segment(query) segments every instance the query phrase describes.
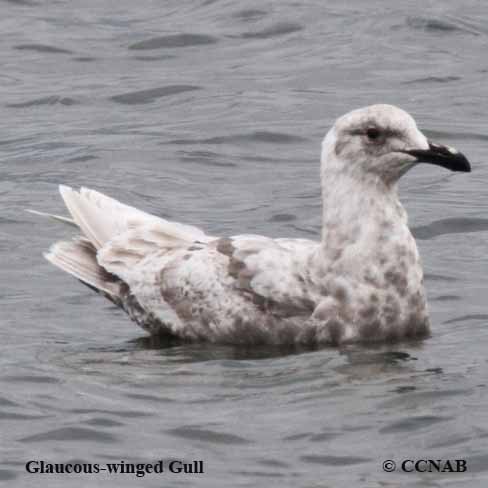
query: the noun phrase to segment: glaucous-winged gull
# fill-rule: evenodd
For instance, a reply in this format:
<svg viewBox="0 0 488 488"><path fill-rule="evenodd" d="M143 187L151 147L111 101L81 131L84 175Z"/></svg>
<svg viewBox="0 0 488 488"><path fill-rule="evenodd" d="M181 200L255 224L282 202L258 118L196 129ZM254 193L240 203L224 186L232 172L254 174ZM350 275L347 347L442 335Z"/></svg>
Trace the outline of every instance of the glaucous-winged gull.
<svg viewBox="0 0 488 488"><path fill-rule="evenodd" d="M165 220L128 206L93 190L82 188L78 191L62 185L59 190L73 219L51 216L80 228L81 235L73 240L55 243L45 256L50 262L71 274L124 309L134 321L152 334L175 336L183 339L239 344L340 344L364 341L383 341L426 337L429 333L429 321L421 263L415 241L407 225L407 215L398 198L397 183L400 177L419 163L432 163L453 171L470 172L470 164L464 155L452 148L431 143L418 129L412 116L392 105L374 105L350 112L338 119L323 141L320 172L323 204L321 240L271 238L258 235L240 235L229 237L213 237L195 227Z"/></svg>

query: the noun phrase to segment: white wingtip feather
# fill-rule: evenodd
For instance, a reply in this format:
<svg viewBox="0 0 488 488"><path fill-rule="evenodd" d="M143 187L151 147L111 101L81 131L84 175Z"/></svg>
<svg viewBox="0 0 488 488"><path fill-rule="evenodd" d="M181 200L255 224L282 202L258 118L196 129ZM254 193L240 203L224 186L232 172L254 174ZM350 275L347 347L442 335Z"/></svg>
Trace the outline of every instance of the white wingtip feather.
<svg viewBox="0 0 488 488"><path fill-rule="evenodd" d="M67 208L75 221L86 236L98 250L111 238L109 230L111 226L107 226L108 222L105 222L105 217L95 205L70 187L64 185L60 185L59 190Z"/></svg>
<svg viewBox="0 0 488 488"><path fill-rule="evenodd" d="M25 212L35 215L44 217L70 225L75 227L78 228L77 224L73 220L68 217L52 214L31 209L24 209Z"/></svg>

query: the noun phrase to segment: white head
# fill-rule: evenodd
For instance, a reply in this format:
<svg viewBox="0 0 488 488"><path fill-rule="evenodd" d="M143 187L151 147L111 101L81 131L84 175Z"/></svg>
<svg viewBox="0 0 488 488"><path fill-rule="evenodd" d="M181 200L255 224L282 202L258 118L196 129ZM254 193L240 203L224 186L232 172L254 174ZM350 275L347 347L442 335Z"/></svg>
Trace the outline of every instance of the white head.
<svg viewBox="0 0 488 488"><path fill-rule="evenodd" d="M356 180L374 183L382 182L388 186L392 185L406 172L418 163L427 162L439 165L454 171L470 171L470 166L465 156L452 148L431 143L427 139L418 129L414 120L409 114L395 106L380 104L354 110L339 118L326 136L322 144L322 177L327 178L332 173L349 174Z"/></svg>

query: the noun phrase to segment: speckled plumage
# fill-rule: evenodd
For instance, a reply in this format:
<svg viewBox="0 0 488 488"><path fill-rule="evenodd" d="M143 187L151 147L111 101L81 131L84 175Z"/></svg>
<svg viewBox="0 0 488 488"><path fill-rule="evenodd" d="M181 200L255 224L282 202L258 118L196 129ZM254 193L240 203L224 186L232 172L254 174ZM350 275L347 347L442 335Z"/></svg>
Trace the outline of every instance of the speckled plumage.
<svg viewBox="0 0 488 488"><path fill-rule="evenodd" d="M81 229L83 237L55 244L46 256L52 263L69 272L125 309L133 320L152 334L167 334L185 339L240 344L325 343L335 345L358 341L385 341L426 336L430 332L421 263L415 242L407 226L407 216L397 196L397 179L417 162L406 150L426 151L430 145L408 114L393 106L377 105L351 112L339 119L323 141L321 175L323 205L323 228L320 242L303 239L273 239L256 235L212 237L197 228L163 220L122 204L93 190L61 187L61 193L76 225ZM381 132L375 138L371 127Z"/></svg>

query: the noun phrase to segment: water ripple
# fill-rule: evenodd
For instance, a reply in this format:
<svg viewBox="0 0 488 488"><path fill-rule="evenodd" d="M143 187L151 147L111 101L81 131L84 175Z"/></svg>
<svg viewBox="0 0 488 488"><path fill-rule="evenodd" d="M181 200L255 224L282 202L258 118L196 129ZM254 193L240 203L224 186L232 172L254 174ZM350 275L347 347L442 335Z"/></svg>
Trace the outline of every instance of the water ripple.
<svg viewBox="0 0 488 488"><path fill-rule="evenodd" d="M12 480L18 477L18 473L12 470L2 469L0 469L0 480L5 481Z"/></svg>
<svg viewBox="0 0 488 488"><path fill-rule="evenodd" d="M124 418L135 418L146 417L151 415L150 413L141 411L133 410L107 410L92 408L76 408L68 411L76 414L87 414L98 413L102 414L118 416Z"/></svg>
<svg viewBox="0 0 488 488"><path fill-rule="evenodd" d="M251 442L239 435L218 432L213 430L197 428L189 426L181 426L181 427L170 429L165 432L180 438L195 440L217 444L232 444L237 445L248 444Z"/></svg>
<svg viewBox="0 0 488 488"><path fill-rule="evenodd" d="M462 78L459 76L454 76L432 76L420 78L415 79L402 82L402 84L407 85L414 84L443 83L447 83L461 80Z"/></svg>
<svg viewBox="0 0 488 488"><path fill-rule="evenodd" d="M48 105L52 105L59 104L68 106L78 104L79 102L72 98L53 95L51 96L43 97L23 102L11 103L6 104L7 107L16 108L24 108L33 106Z"/></svg>
<svg viewBox="0 0 488 488"><path fill-rule="evenodd" d="M268 131L254 131L246 134L237 134L221 136L217 136L209 138L199 139L177 139L171 140L164 144L186 145L199 144L217 145L226 144L243 144L259 142L259 143L280 144L293 144L307 140L299 135Z"/></svg>
<svg viewBox="0 0 488 488"><path fill-rule="evenodd" d="M424 277L426 281L439 281L450 282L454 282L458 281L458 279L454 277L445 275L430 273L426 273L425 272Z"/></svg>
<svg viewBox="0 0 488 488"><path fill-rule="evenodd" d="M470 30L466 29L459 25L451 21L445 19L415 16L410 16L412 17L408 17L406 22L409 27L416 29L434 33L434 34L443 33L450 33L458 31L461 32L467 32L474 33Z"/></svg>
<svg viewBox="0 0 488 488"><path fill-rule="evenodd" d="M48 45L40 44L21 44L13 47L17 50L29 51L33 51L42 53L67 54L72 54L74 52L66 49Z"/></svg>
<svg viewBox="0 0 488 488"><path fill-rule="evenodd" d="M113 443L117 442L117 438L111 434L104 432L97 431L80 427L64 427L36 434L19 439L20 442L34 442L57 441L67 441L71 442L88 441L92 441L106 443Z"/></svg>
<svg viewBox="0 0 488 488"><path fill-rule="evenodd" d="M399 421L393 422L379 430L380 433L388 434L393 433L404 432L408 432L416 430L421 430L430 427L435 424L439 423L444 422L451 419L450 417L446 417L430 415L423 415L425 416L408 417Z"/></svg>
<svg viewBox="0 0 488 488"><path fill-rule="evenodd" d="M100 417L97 417L86 420L83 423L90 425L102 427L117 427L125 425L121 422L112 419Z"/></svg>
<svg viewBox="0 0 488 488"><path fill-rule="evenodd" d="M261 19L266 16L268 12L259 9L255 9L249 8L251 9L245 9L241 10L233 15L234 17L247 22L249 21L253 21Z"/></svg>
<svg viewBox="0 0 488 488"><path fill-rule="evenodd" d="M15 407L20 406L16 403L11 401L4 397L1 397L0 395L0 406L8 406Z"/></svg>
<svg viewBox="0 0 488 488"><path fill-rule="evenodd" d="M371 458L350 456L321 455L305 455L300 457L300 461L301 460L308 463L324 465L329 466L346 466L365 463L373 460Z"/></svg>
<svg viewBox="0 0 488 488"><path fill-rule="evenodd" d="M278 37L286 35L300 31L304 29L303 26L295 22L281 22L261 30L247 32L240 35L241 38L248 39L264 39Z"/></svg>
<svg viewBox="0 0 488 488"><path fill-rule="evenodd" d="M182 93L202 89L198 86L188 85L169 85L167 86L135 91L113 96L110 98L114 101L123 104L143 104L152 102L158 98L165 97Z"/></svg>
<svg viewBox="0 0 488 488"><path fill-rule="evenodd" d="M45 376L29 375L7 375L3 377L4 381L16 383L19 382L25 383L42 384L52 384L59 383L59 379L54 377Z"/></svg>
<svg viewBox="0 0 488 488"><path fill-rule="evenodd" d="M462 322L470 321L471 320L488 321L488 314L468 314L453 318L443 322L444 324L448 324Z"/></svg>
<svg viewBox="0 0 488 488"><path fill-rule="evenodd" d="M478 218L465 218L448 218L435 221L427 225L414 227L411 229L413 234L416 239L425 240L431 239L435 237L450 234L481 232L488 230L488 219Z"/></svg>
<svg viewBox="0 0 488 488"><path fill-rule="evenodd" d="M214 44L218 42L217 38L209 35L195 34L176 34L166 36L156 37L137 42L129 46L129 49L134 50L149 50L165 48L178 48L203 45Z"/></svg>

